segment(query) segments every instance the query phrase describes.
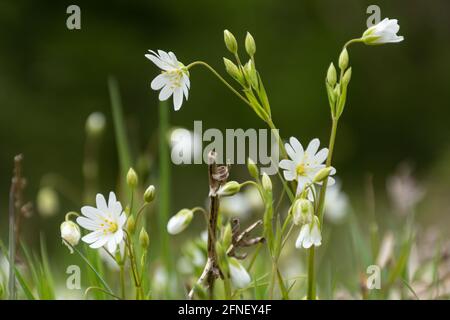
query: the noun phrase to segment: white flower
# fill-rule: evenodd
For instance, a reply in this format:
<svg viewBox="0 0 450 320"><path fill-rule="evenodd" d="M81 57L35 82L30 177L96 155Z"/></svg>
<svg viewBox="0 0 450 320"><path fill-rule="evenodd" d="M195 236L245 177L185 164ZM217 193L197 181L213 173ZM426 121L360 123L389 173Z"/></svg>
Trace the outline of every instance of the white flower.
<svg viewBox="0 0 450 320"><path fill-rule="evenodd" d="M285 169L283 173L286 180L290 181L295 180L298 182L296 195L301 193L306 185L311 182L319 171L326 166L322 163L328 158L328 149L324 148L318 151L320 144L319 139L312 139L305 151L299 141L295 137L291 137L288 143L284 144L290 160L285 159L279 162L279 168ZM334 184L334 179L330 177L328 179L328 185ZM329 175L332 175L336 172L334 168Z"/></svg>
<svg viewBox="0 0 450 320"><path fill-rule="evenodd" d="M105 246L109 252L114 253L117 247L124 239L124 233L122 229L126 221L126 214L123 212L121 203L117 201L114 192L110 192L108 203L106 201L103 195L97 193L96 200L97 207L85 206L80 209L84 217L78 217L76 221L82 227L92 232L82 238L83 241L89 244L91 248L98 248Z"/></svg>
<svg viewBox="0 0 450 320"><path fill-rule="evenodd" d="M70 221L64 221L61 225L60 227L61 237L64 241L62 242L65 244L69 247L70 252L73 253L73 248L72 250L71 246L76 246L79 242L81 236L79 226L73 222L69 220ZM67 244L67 243L71 245L67 245Z"/></svg>
<svg viewBox="0 0 450 320"><path fill-rule="evenodd" d="M173 95L173 103L175 111L179 110L183 102L183 96L188 100L188 93L190 86L189 73L186 67L180 62L177 59L173 52L166 52L159 49L157 53L149 49L150 54L146 54L145 57L152 61L155 65L161 69L162 73L155 77L151 83L151 88L154 90L161 90L159 94L159 101L165 101Z"/></svg>
<svg viewBox="0 0 450 320"><path fill-rule="evenodd" d="M251 278L250 276L244 267L239 263L237 259L231 257L230 259L229 257L229 268L231 280L234 286L237 288L241 289L247 287L251 282Z"/></svg>
<svg viewBox="0 0 450 320"><path fill-rule="evenodd" d="M307 224L304 224L301 229L298 237L295 244L296 248L302 248L309 249L312 245L316 246L320 246L322 238L320 228L320 224L316 215L312 222Z"/></svg>
<svg viewBox="0 0 450 320"><path fill-rule="evenodd" d="M385 18L385 19L373 26L367 29L363 34L362 39L364 43L370 45L374 45L388 43L395 43L400 42L404 40L404 36L398 36L397 33L401 27L398 24L398 20Z"/></svg>
<svg viewBox="0 0 450 320"><path fill-rule="evenodd" d="M168 233L174 235L179 233L186 229L186 228L190 223L193 217L193 211L188 209L182 209L175 215L170 219L167 225L167 229Z"/></svg>
<svg viewBox="0 0 450 320"><path fill-rule="evenodd" d="M348 212L349 208L349 200L347 195L341 189L341 185L339 181L336 184L330 187L327 187L327 190L325 200L325 217L332 222L337 223L341 222L345 217Z"/></svg>

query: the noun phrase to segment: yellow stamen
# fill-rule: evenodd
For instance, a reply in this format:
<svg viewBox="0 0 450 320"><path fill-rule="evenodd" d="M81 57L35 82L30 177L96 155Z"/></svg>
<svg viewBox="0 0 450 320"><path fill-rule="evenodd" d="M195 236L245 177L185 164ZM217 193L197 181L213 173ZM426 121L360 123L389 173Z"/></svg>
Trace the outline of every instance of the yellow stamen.
<svg viewBox="0 0 450 320"><path fill-rule="evenodd" d="M303 176L305 173L305 168L304 164L299 164L296 168L296 172L298 176Z"/></svg>

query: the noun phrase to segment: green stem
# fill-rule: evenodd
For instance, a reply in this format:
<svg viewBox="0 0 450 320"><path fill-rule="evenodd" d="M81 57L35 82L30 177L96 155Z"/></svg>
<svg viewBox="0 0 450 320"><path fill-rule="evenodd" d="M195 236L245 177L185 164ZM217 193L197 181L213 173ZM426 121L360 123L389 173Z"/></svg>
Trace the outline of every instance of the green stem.
<svg viewBox="0 0 450 320"><path fill-rule="evenodd" d="M308 266L308 284L307 299L310 300L315 300L316 296L315 270L314 266L315 254L315 246L313 246L309 249Z"/></svg>
<svg viewBox="0 0 450 320"><path fill-rule="evenodd" d="M329 147L329 152L328 157L326 163L326 167L332 166L331 165L335 142L336 138L336 134L338 125L338 118L334 118L332 121L332 127L330 136ZM326 191L328 182L327 178L323 183L322 187L320 191L318 207L317 211L318 213L320 224L321 229L323 225L324 206Z"/></svg>
<svg viewBox="0 0 450 320"><path fill-rule="evenodd" d="M218 73L215 69L205 62L201 61L195 61L188 65L187 68L188 69L198 65L206 67L211 72L237 96L245 103L251 107L253 110L253 107L251 103L242 95L232 86Z"/></svg>
<svg viewBox="0 0 450 320"><path fill-rule="evenodd" d="M158 220L159 228L159 235L160 253L165 268L171 278L173 269L172 264L172 259L170 254L168 233L165 232L167 223L169 219L170 203L170 169L169 148L167 139L167 135L169 128L169 110L167 102L160 102L159 107L159 166L160 174L159 181L160 185L159 210Z"/></svg>
<svg viewBox="0 0 450 320"><path fill-rule="evenodd" d="M315 247L313 246L309 249L308 268L308 293L307 298L312 300L316 298L316 292L315 269L314 265L315 261ZM326 167L332 166L331 165L335 142L338 123L338 118L333 118L332 123L332 127L329 144L329 152L328 157L326 163ZM320 222L320 226L322 229L323 225L324 205L328 180L327 178L323 183L320 193L318 206L317 213L319 217Z"/></svg>

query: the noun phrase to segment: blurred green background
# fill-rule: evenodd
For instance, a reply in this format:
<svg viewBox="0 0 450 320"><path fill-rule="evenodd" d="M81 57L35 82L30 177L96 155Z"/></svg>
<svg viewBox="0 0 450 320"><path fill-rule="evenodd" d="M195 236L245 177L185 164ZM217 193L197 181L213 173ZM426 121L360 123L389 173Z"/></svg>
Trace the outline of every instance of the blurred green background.
<svg viewBox="0 0 450 320"><path fill-rule="evenodd" d="M380 5L382 17L397 18L401 24L400 34L406 37L401 44L376 47L357 45L351 47L350 56L353 74L346 111L340 123L335 156L335 165L347 192L356 203L363 192L366 174L373 173L377 197L385 197L385 180L403 160L411 162L421 180L427 185L429 204L423 209L434 223L448 221L450 181L450 127L447 122L450 115L450 2L443 0L429 2L417 0L387 1L327 0L311 1L239 0L215 1L44 1L5 0L0 2L0 222L1 238L6 241L6 213L13 156L19 152L25 155L25 174L28 179L27 198L34 201L43 176L49 173L61 174L80 194L83 187L82 166L84 154L86 116L95 111L102 111L107 116L107 130L100 149L100 192L105 193L114 188L118 177L118 161L106 78L113 74L119 82L132 150L136 157L149 146L152 156L147 159L149 163L157 158L157 93L150 89L150 82L159 71L144 55L148 49L161 49L175 52L179 60L187 64L195 60L207 61L224 75L222 57L230 57L224 46L222 31L227 28L235 34L242 48L246 31L250 31L257 41L256 61L271 101L273 116L283 137L296 136L304 143L318 136L324 145L328 142L330 124L324 77L330 61L336 61L342 46L348 39L360 36L366 28L366 7L371 4ZM191 73L191 88L189 100L179 112L170 112L171 124L192 129L194 120L204 120L204 128L265 128L261 121L206 70L195 68ZM207 174L204 166L179 166L172 169L172 211L203 203L207 192ZM65 211L79 210L79 205L61 197L60 215L44 222L36 213L30 224L56 233ZM81 7L82 30L67 30L66 25L66 7L74 3ZM244 168L235 168L232 175L236 180L247 177ZM59 239L52 246L59 247Z"/></svg>

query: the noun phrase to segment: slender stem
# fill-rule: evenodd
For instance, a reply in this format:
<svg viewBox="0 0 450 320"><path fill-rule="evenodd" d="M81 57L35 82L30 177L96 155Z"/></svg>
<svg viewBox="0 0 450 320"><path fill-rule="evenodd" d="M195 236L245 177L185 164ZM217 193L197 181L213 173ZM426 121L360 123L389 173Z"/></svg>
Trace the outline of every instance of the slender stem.
<svg viewBox="0 0 450 320"><path fill-rule="evenodd" d="M326 167L332 166L331 165L335 142L336 138L336 134L338 125L338 118L334 118L332 121L332 127L330 136L329 147L329 152L328 157L326 163ZM318 213L320 224L321 229L323 225L324 205L325 199L327 186L328 182L327 178L323 183L321 190L320 190L318 207L317 211Z"/></svg>
<svg viewBox="0 0 450 320"><path fill-rule="evenodd" d="M307 299L310 300L315 300L316 296L315 270L314 266L315 254L315 246L313 246L309 249L308 266L308 284Z"/></svg>
<svg viewBox="0 0 450 320"><path fill-rule="evenodd" d="M314 269L315 255L315 247L313 246L309 249L308 268L308 294L307 298L311 300L316 299L315 267ZM333 152L334 148L338 123L338 119L333 117L332 123L332 127L329 144L329 152L326 164L327 168L331 165ZM317 213L319 217L320 222L320 226L322 229L323 225L324 205L328 180L327 178L323 183L320 193L318 206Z"/></svg>
<svg viewBox="0 0 450 320"><path fill-rule="evenodd" d="M121 264L120 265L120 279L121 295L122 299L126 299L125 281L125 272L123 263Z"/></svg>
<svg viewBox="0 0 450 320"><path fill-rule="evenodd" d="M160 253L164 265L170 277L172 277L173 269L172 256L169 249L169 237L167 232L165 232L167 223L169 218L170 206L170 169L169 148L167 140L167 134L169 126L169 110L167 102L160 102L159 107L159 166L160 174L159 181L160 185L159 210L158 220L159 228L159 235ZM169 288L167 288L167 294L171 294Z"/></svg>
<svg viewBox="0 0 450 320"><path fill-rule="evenodd" d="M362 38L358 38L356 39L352 39L346 42L344 46L344 48L346 48L351 44L356 43L363 42Z"/></svg>
<svg viewBox="0 0 450 320"><path fill-rule="evenodd" d="M187 66L187 70L195 66L200 65L205 67L209 70L223 83L237 96L245 103L251 107L253 110L253 107L251 103L242 95L232 86L218 73L215 69L205 62L201 61L197 61L193 62Z"/></svg>

